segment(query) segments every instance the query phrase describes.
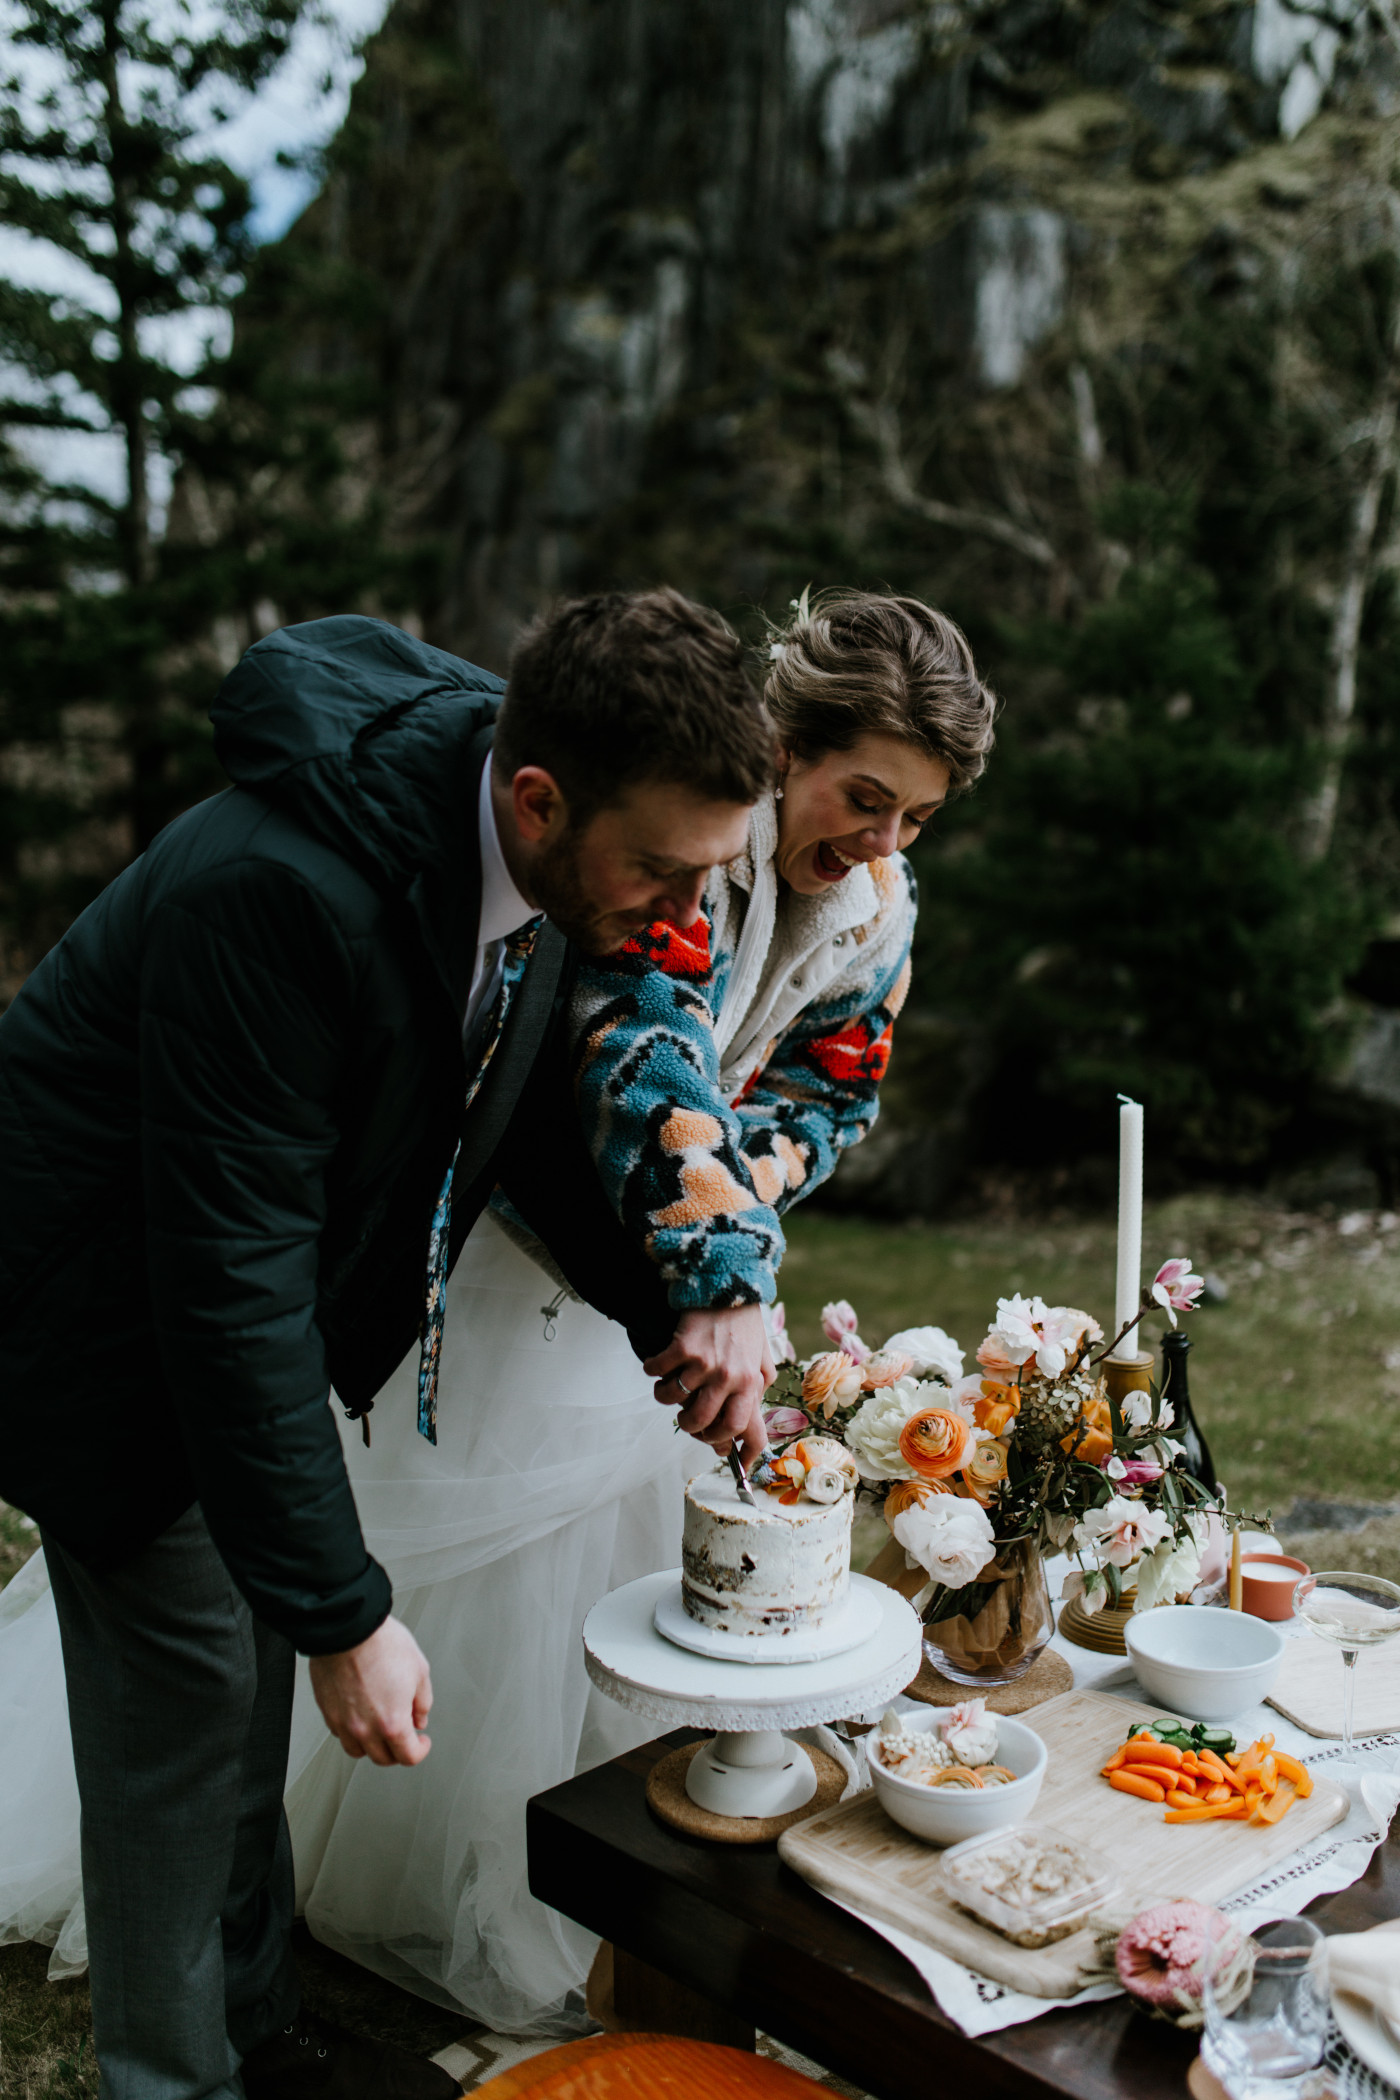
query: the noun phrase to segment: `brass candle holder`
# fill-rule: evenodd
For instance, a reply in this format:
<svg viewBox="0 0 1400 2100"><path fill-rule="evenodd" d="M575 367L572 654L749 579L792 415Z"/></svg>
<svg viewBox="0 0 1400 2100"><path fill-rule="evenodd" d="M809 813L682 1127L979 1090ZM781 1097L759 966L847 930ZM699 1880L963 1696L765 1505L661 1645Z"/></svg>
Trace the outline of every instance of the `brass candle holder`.
<svg viewBox="0 0 1400 2100"><path fill-rule="evenodd" d="M1094 1614L1086 1612L1080 1599L1072 1599L1061 1611L1057 1629L1070 1642L1095 1652L1126 1656L1125 1626L1132 1613L1137 1594L1135 1585L1124 1590L1119 1605L1106 1605ZM1140 1352L1130 1359L1105 1359L1102 1369L1110 1399L1119 1405L1130 1390L1150 1390L1155 1359L1150 1352Z"/></svg>

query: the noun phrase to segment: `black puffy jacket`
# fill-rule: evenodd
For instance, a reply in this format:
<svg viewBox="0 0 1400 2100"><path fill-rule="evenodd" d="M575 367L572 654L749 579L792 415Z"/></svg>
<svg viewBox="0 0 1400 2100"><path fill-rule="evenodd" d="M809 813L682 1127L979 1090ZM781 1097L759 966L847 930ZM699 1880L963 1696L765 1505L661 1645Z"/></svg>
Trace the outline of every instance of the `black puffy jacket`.
<svg viewBox="0 0 1400 2100"><path fill-rule="evenodd" d="M453 1146L462 1139L452 1222L455 1253L498 1177L587 1294L611 1312L653 1296L652 1347L667 1324L655 1271L624 1247L593 1179L560 1176L570 1108L539 1052L558 1016L564 940L545 926L483 1085L465 1119L461 1024L475 955L480 885L476 797L502 681L379 622L342 617L283 630L257 643L227 680L213 707L218 753L235 786L181 817L83 913L0 1019L0 1492L91 1565L113 1564L138 1549L198 1499L228 1567L257 1614L308 1653L337 1651L366 1638L389 1610L388 1581L364 1548L327 1393L365 1405L414 1341L422 1306L428 1220Z"/></svg>

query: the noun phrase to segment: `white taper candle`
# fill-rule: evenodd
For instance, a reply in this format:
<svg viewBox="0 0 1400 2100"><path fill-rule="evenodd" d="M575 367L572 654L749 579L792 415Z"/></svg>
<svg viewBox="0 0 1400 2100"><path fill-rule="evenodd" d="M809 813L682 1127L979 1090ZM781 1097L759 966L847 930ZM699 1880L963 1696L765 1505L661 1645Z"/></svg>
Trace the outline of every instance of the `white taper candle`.
<svg viewBox="0 0 1400 2100"><path fill-rule="evenodd" d="M1114 1335L1136 1314L1140 1303L1143 1163L1143 1107L1120 1095L1118 1232ZM1127 1360L1134 1358L1142 1345L1136 1328L1115 1352Z"/></svg>

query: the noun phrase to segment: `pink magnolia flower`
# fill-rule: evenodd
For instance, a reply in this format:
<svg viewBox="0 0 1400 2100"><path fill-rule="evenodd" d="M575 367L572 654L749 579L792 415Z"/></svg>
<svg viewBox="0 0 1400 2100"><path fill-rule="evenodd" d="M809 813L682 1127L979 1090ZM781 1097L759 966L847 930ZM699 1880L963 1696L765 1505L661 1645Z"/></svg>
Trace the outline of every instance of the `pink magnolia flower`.
<svg viewBox="0 0 1400 2100"><path fill-rule="evenodd" d="M1122 1568L1129 1566L1140 1554L1152 1551L1173 1529L1171 1520L1165 1513L1149 1509L1144 1503L1115 1494L1105 1506L1089 1511L1075 1528L1073 1544L1077 1551L1092 1550L1100 1564L1107 1562Z"/></svg>
<svg viewBox="0 0 1400 2100"><path fill-rule="evenodd" d="M802 1434L810 1428L809 1418L803 1410L794 1407L778 1406L764 1411L764 1422L769 1438L775 1440Z"/></svg>
<svg viewBox="0 0 1400 2100"><path fill-rule="evenodd" d="M1195 1309L1197 1298L1204 1284L1204 1278L1192 1273L1190 1259L1180 1257L1167 1260L1157 1272L1151 1287L1151 1298L1167 1312L1174 1328L1177 1312Z"/></svg>
<svg viewBox="0 0 1400 2100"><path fill-rule="evenodd" d="M1162 1477L1164 1467L1146 1460L1125 1460L1114 1457L1109 1459L1103 1470L1120 1487L1130 1489L1150 1485Z"/></svg>
<svg viewBox="0 0 1400 2100"><path fill-rule="evenodd" d="M824 1334L837 1348L843 1351L856 1363L864 1363L872 1352L858 1335L858 1317L850 1303L844 1300L826 1304L822 1309L821 1323Z"/></svg>

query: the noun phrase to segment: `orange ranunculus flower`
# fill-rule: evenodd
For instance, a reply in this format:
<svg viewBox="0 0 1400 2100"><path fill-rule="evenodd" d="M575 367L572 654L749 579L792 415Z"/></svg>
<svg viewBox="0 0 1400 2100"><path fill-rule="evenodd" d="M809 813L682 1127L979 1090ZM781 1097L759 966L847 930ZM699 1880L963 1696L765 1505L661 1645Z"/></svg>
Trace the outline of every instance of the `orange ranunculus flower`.
<svg viewBox="0 0 1400 2100"><path fill-rule="evenodd" d="M1020 1392L1018 1386L986 1379L982 1381L981 1396L974 1404L974 1419L977 1427L984 1429L994 1436L1001 1436L1020 1411Z"/></svg>
<svg viewBox="0 0 1400 2100"><path fill-rule="evenodd" d="M1004 1442L993 1439L979 1445L962 1470L962 1479L972 1497L985 1506L992 1500L1007 1478L1007 1448Z"/></svg>
<svg viewBox="0 0 1400 2100"><path fill-rule="evenodd" d="M964 1465L974 1446L973 1429L961 1416L941 1408L931 1407L919 1410L909 1418L900 1434L898 1447L901 1455L923 1480L937 1480L957 1472Z"/></svg>
<svg viewBox="0 0 1400 2100"><path fill-rule="evenodd" d="M813 1359L804 1377L802 1389L803 1401L810 1411L820 1413L829 1421L839 1405L853 1401L861 1392L862 1374L852 1358L842 1350L822 1354Z"/></svg>
<svg viewBox="0 0 1400 2100"><path fill-rule="evenodd" d="M1102 1391L1097 1391L1087 1404L1075 1429L1061 1440L1061 1449L1086 1463L1101 1467L1113 1453L1112 1419L1108 1401Z"/></svg>

